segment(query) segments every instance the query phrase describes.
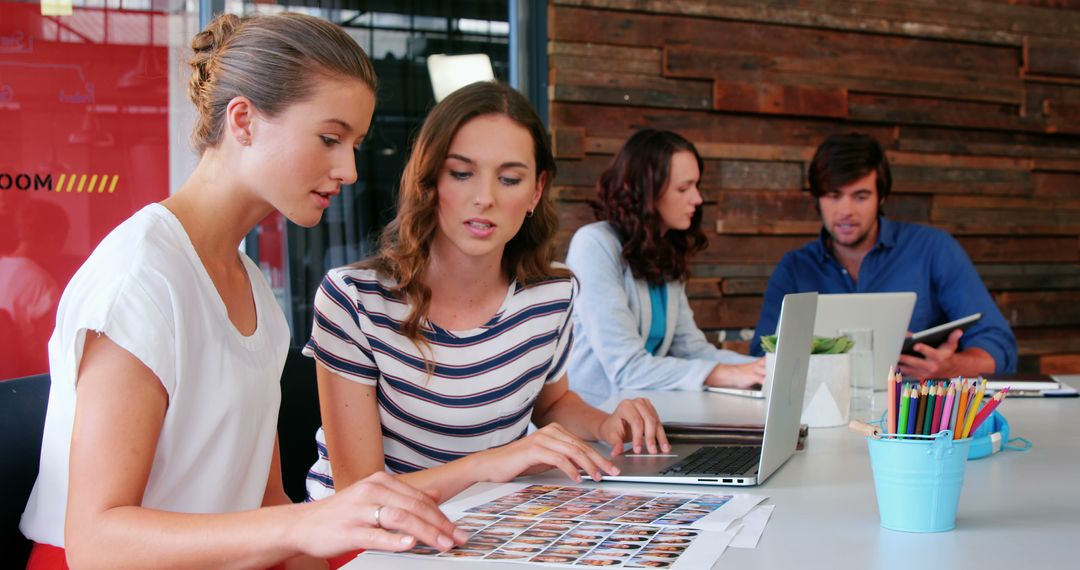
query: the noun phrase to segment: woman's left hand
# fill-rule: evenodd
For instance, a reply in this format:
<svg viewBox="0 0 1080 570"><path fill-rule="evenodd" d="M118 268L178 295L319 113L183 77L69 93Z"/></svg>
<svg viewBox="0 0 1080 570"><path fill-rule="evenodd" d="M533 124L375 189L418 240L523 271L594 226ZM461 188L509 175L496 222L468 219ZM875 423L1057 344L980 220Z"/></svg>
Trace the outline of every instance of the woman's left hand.
<svg viewBox="0 0 1080 570"><path fill-rule="evenodd" d="M621 455L625 441L632 441L634 453L641 453L643 448L651 454L668 453L671 449L657 412L649 400L645 398L635 398L621 401L613 412L601 424L596 438L609 444L612 449L612 456Z"/></svg>

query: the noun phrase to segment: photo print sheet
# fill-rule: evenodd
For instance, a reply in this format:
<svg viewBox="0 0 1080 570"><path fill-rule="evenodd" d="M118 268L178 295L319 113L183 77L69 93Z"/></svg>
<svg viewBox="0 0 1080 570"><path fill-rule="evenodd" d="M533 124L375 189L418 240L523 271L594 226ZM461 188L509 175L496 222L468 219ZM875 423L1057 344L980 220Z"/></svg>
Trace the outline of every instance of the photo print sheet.
<svg viewBox="0 0 1080 570"><path fill-rule="evenodd" d="M715 494L691 492L667 492L608 487L589 487L508 483L504 484L480 484L472 488L478 491L463 499L455 499L441 506L445 512L453 514L480 514L543 519L566 519L582 521L684 527L718 531L727 531L732 522L742 518L767 497L747 494Z"/></svg>
<svg viewBox="0 0 1080 570"><path fill-rule="evenodd" d="M399 556L475 562L482 561L526 563L575 568L605 567L614 568L667 568L675 570L710 568L724 551L733 534L687 528L585 521L557 518L531 518L482 514L466 514L454 522L471 535L469 541L463 545L444 553L426 546L419 546L404 553L364 552L359 556Z"/></svg>

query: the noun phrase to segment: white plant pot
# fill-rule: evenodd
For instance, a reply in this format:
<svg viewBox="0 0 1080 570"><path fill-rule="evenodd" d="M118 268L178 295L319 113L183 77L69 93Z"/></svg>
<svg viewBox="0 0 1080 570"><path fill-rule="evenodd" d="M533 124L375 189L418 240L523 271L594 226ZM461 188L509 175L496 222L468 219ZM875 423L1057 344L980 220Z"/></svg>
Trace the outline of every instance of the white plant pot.
<svg viewBox="0 0 1080 570"><path fill-rule="evenodd" d="M843 354L819 354L810 356L801 422L811 427L832 427L846 425L849 419L850 389L852 366L851 353ZM775 361L775 353L767 353L766 358L766 378L771 377Z"/></svg>

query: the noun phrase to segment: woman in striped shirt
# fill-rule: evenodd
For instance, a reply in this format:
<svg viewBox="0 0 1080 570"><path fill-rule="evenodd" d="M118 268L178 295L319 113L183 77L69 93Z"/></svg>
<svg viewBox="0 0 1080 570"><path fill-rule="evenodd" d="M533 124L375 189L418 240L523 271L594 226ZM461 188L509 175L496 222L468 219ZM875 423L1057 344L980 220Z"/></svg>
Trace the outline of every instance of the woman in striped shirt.
<svg viewBox="0 0 1080 570"><path fill-rule="evenodd" d="M606 441L618 455L626 440L653 453L670 450L655 410L647 399L623 400L610 415L590 406L567 388L566 365L572 339L571 310L577 286L568 269L551 261L557 221L549 190L555 166L543 125L524 97L507 87L486 81L460 89L436 106L425 121L401 180L398 215L383 232L380 253L370 261L329 271L316 297L314 331L304 353L316 357L323 425L317 436L321 455L308 477L309 496L316 500L371 473L389 469L405 481L447 499L477 481L507 481L519 475L557 468L580 482L579 468L598 481L602 472L614 474L617 468L583 440ZM541 429L525 436L531 419Z"/></svg>

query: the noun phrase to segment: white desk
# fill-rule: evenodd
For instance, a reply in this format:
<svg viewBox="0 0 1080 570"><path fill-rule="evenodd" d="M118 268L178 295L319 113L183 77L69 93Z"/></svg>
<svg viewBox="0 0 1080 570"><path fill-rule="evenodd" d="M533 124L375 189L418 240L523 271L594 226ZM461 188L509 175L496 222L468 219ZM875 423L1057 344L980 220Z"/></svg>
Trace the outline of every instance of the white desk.
<svg viewBox="0 0 1080 570"><path fill-rule="evenodd" d="M1023 436L1035 444L1027 453L1008 451L968 463L955 530L933 534L912 534L885 530L879 524L874 488L865 441L845 428L812 429L805 448L760 487L718 487L713 489L764 494L776 508L756 549L729 548L713 568L768 569L823 568L899 568L898 560L907 568L941 567L945 568L1014 569L1075 567L1080 554L1080 398L1012 398L1001 407L1014 436ZM627 392L620 397L650 396L663 419L673 421L761 421L763 402L716 394L689 392ZM351 570L376 569L409 570L435 568L463 568L470 565L454 562L375 557L355 561L345 567ZM644 489L686 489L676 485L638 485L618 483ZM565 477L546 475L527 480L566 483ZM1058 377L1074 386L1080 386L1079 375ZM486 563L491 567L512 568L523 565Z"/></svg>

